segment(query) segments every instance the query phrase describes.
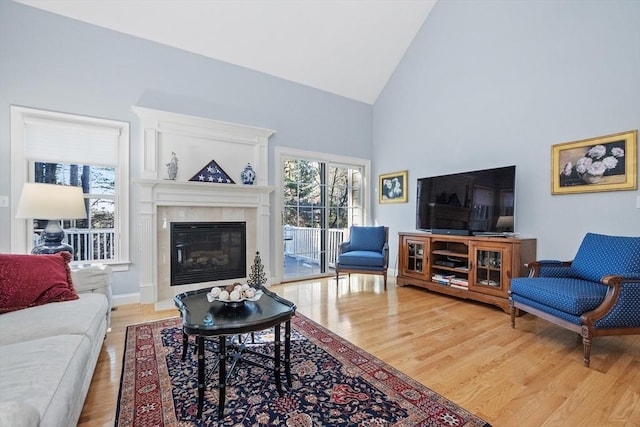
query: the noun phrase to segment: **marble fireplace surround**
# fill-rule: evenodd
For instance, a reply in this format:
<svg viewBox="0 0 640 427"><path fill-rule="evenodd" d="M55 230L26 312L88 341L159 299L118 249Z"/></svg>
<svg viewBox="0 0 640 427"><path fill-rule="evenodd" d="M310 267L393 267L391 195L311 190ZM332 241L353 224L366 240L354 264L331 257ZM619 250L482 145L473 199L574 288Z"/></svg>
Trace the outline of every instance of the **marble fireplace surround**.
<svg viewBox="0 0 640 427"><path fill-rule="evenodd" d="M269 270L271 265L269 244L271 220L270 209L270 194L275 188L267 185L268 170L267 147L268 139L274 131L265 129L137 107L133 107L134 112L141 118L143 137L143 177L134 181L140 189L140 213L139 230L141 245L141 265L140 302L146 304L152 303L159 309L173 307L173 296L183 292L242 280L231 280L175 286L169 285L170 263L170 222L221 221L246 221L247 275L250 271L256 251L259 251L268 278L272 277ZM232 184L222 184L188 181L211 160L215 160L236 183ZM166 164L173 151L179 159L179 171L176 180L168 180L166 174ZM240 171L250 162L256 172L256 181L254 185L237 184L241 182Z"/></svg>

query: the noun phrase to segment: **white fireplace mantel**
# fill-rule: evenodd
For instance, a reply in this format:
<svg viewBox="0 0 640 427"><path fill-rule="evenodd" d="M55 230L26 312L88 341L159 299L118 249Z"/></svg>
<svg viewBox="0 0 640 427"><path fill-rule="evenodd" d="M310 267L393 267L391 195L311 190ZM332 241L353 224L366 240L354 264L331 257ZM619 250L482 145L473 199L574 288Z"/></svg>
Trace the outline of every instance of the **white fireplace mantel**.
<svg viewBox="0 0 640 427"><path fill-rule="evenodd" d="M158 211L182 215L192 214L196 211L217 212L224 217L243 218L248 219L253 231L247 238L247 246L259 251L268 277L272 277L269 270L271 264L269 243L270 235L270 193L276 189L268 185L268 167L267 144L273 130L154 110L134 106L133 111L141 118L143 143L142 176L134 181L140 189L139 222L141 265L140 302L160 304L167 302L159 300L159 285L166 282L163 265L165 254L159 250L160 240L166 239L164 232L165 218L159 218ZM190 181L212 159L236 182L241 182L240 173L249 162L257 174L256 185L224 184ZM178 174L175 180L167 179L165 165L171 154L175 152L179 160ZM192 289L187 286L180 287L180 293ZM248 252L247 260L251 263L254 254ZM159 277L159 271L163 271L163 277Z"/></svg>
<svg viewBox="0 0 640 427"><path fill-rule="evenodd" d="M268 194L274 191L275 187L267 186L207 183L201 182L183 182L168 180L157 180L139 179L133 181L142 189L141 200L141 213L153 213L153 209L158 206L205 206L228 207L250 207L257 208L269 206ZM262 200L266 194L266 200Z"/></svg>
<svg viewBox="0 0 640 427"><path fill-rule="evenodd" d="M162 219L157 217L158 208L163 206L184 207L246 208L254 210L256 227L255 238L255 249L260 252L263 263L267 266L266 277L271 277L268 267L270 263L269 251L270 215L269 195L275 187L231 184L221 184L190 182L178 182L166 180L161 181L140 179L134 182L141 188L140 227L142 260L141 261L142 269L140 289L140 303L160 303L158 296L158 247L157 224ZM248 261L253 260L252 255L248 254Z"/></svg>

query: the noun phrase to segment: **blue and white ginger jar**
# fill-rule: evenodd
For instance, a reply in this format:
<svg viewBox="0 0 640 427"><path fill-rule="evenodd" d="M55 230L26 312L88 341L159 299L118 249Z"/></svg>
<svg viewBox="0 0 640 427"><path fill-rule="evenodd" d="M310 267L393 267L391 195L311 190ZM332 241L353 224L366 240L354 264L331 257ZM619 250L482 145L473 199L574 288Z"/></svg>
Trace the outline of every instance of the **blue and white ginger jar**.
<svg viewBox="0 0 640 427"><path fill-rule="evenodd" d="M243 184L248 185L253 185L255 181L256 175L256 174L251 165L248 163L247 165L241 173L241 177Z"/></svg>

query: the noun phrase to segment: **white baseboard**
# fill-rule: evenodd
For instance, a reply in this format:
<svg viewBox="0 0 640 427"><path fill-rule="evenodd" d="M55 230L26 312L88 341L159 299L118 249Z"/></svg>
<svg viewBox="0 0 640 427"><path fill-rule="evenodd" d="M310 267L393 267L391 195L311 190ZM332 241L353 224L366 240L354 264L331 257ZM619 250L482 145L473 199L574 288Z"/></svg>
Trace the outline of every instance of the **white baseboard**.
<svg viewBox="0 0 640 427"><path fill-rule="evenodd" d="M131 304L136 304L140 303L140 293L129 293L131 294L126 294L112 295L112 304L114 307L117 306Z"/></svg>

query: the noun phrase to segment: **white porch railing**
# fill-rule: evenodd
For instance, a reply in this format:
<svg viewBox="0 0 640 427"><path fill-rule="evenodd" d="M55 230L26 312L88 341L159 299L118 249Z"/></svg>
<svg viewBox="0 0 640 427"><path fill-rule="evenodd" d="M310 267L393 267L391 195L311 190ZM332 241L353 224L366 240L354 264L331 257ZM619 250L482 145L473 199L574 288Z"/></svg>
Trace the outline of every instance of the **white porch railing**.
<svg viewBox="0 0 640 427"><path fill-rule="evenodd" d="M106 261L115 259L115 231L112 229L65 229L65 242L73 247L74 251L73 261ZM33 241L34 247L42 243L42 239L39 234L34 234Z"/></svg>
<svg viewBox="0 0 640 427"><path fill-rule="evenodd" d="M65 229L66 236L65 241L74 248L74 261L103 261L115 259L115 231L111 229ZM320 234L321 230L317 228L285 226L284 237L284 255L316 264L320 264L321 245ZM348 234L348 229L329 229L327 235L327 243L328 265L333 268L337 259L339 244L344 241ZM33 238L34 246L41 244L42 240L38 232Z"/></svg>
<svg viewBox="0 0 640 427"><path fill-rule="evenodd" d="M317 228L297 227L286 225L284 228L284 255L316 264L320 264L321 244L321 230ZM348 229L329 229L327 232L327 238L326 247L328 263L329 267L334 267L338 254L338 246L344 240L348 233Z"/></svg>

